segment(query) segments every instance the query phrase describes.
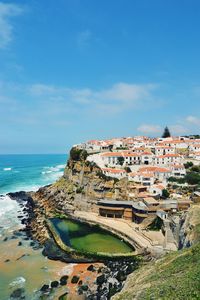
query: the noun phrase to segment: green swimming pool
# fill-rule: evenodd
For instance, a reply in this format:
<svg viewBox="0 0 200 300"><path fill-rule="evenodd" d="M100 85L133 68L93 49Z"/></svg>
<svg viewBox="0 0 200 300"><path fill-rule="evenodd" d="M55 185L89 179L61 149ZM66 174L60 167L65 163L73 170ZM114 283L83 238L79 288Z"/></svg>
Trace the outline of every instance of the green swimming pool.
<svg viewBox="0 0 200 300"><path fill-rule="evenodd" d="M91 226L87 224L72 220L66 219L55 218L51 218L50 221L59 236L64 244L76 250L81 251L93 253L99 252L106 253L129 253L135 251L132 247L117 237L111 234L107 231L102 229L98 226Z"/></svg>

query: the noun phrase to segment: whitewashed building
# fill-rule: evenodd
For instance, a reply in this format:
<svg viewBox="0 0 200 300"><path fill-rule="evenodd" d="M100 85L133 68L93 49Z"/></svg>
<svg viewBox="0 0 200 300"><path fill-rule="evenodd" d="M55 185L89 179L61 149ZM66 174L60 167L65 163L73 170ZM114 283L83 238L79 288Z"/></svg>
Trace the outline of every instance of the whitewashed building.
<svg viewBox="0 0 200 300"><path fill-rule="evenodd" d="M167 154L165 155L155 156L154 159L154 163L155 165L164 166L172 165L177 164L182 164L183 162L183 156L182 156L178 154Z"/></svg>
<svg viewBox="0 0 200 300"><path fill-rule="evenodd" d="M100 169L102 170L103 174L109 177L113 177L119 179L121 179L127 176L127 174L125 170L119 169L105 168Z"/></svg>
<svg viewBox="0 0 200 300"><path fill-rule="evenodd" d="M186 175L186 171L184 165L173 165L170 167L172 174L171 176L176 177L184 177Z"/></svg>

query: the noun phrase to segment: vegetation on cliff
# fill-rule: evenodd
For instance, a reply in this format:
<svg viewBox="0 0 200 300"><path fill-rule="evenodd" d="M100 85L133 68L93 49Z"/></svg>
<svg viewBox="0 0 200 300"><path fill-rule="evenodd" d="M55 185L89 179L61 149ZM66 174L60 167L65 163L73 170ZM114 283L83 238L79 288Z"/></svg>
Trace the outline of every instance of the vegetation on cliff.
<svg viewBox="0 0 200 300"><path fill-rule="evenodd" d="M183 239L187 240L184 246L193 245L189 248L186 248L179 251L168 254L164 257L154 262L144 265L129 276L127 283L121 293L115 295L114 299L119 300L126 300L135 299L139 300L162 299L171 300L178 299L176 300L191 299L200 299L200 205L194 205L190 210L184 220L183 227Z"/></svg>
<svg viewBox="0 0 200 300"><path fill-rule="evenodd" d="M145 266L131 274L126 287L120 294L115 296L114 299L122 300L139 299L137 300L154 299L166 299L170 300L179 299L200 299L200 242L190 248L170 254L156 262Z"/></svg>

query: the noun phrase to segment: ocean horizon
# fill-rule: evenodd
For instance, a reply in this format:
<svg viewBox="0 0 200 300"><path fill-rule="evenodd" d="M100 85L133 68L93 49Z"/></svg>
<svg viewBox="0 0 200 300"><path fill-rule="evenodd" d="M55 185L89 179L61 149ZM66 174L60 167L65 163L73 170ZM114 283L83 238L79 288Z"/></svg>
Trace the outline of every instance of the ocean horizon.
<svg viewBox="0 0 200 300"><path fill-rule="evenodd" d="M0 154L0 195L4 195L10 192L25 191L35 191L41 187L52 183L62 176L68 158L68 154Z"/></svg>

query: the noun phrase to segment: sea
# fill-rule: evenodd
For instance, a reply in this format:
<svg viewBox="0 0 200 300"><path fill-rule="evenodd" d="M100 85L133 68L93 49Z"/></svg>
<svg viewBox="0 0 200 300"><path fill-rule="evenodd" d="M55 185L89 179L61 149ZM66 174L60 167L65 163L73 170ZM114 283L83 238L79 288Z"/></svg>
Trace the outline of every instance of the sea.
<svg viewBox="0 0 200 300"><path fill-rule="evenodd" d="M6 195L6 193L20 191L22 190L27 191L35 191L40 187L51 183L57 180L63 173L64 168L66 164L67 158L67 154L43 154L41 155L37 154L32 155L0 155L0 194Z"/></svg>
<svg viewBox="0 0 200 300"><path fill-rule="evenodd" d="M31 242L24 234L18 234L18 230L24 227L20 221L24 214L23 209L15 200L11 200L7 193L21 191L35 191L41 187L52 183L59 179L62 175L67 161L67 154L43 155L0 155L0 300L11 300L18 293L22 293L21 298L31 300L40 299L39 291L43 284L49 284L53 280L58 280L64 274L70 272L72 265L49 260L42 255L42 250L31 247ZM57 299L54 293L46 299Z"/></svg>

